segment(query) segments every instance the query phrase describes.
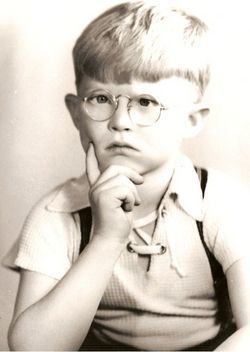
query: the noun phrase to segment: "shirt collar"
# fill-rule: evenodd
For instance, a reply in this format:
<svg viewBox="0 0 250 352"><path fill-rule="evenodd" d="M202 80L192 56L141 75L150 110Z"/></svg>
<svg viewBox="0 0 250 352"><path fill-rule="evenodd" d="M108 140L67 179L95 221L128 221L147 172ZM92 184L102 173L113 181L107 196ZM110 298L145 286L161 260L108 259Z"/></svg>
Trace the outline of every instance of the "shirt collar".
<svg viewBox="0 0 250 352"><path fill-rule="evenodd" d="M202 192L200 185L200 181L192 163L188 157L182 155L178 158L169 187L161 203L162 207L166 202L170 198L187 213L195 219L201 221L203 217L203 209L202 205L203 201ZM53 199L47 204L46 209L50 211L70 213L75 212L90 205L88 196L89 188L88 181L86 175L82 175L81 177L68 180L64 185L57 188Z"/></svg>
<svg viewBox="0 0 250 352"><path fill-rule="evenodd" d="M89 206L89 196L88 198L89 186L87 177L85 174L78 178L70 179L65 183L57 188L55 192L55 195L46 206L46 209L53 212L58 212L71 213L79 211L81 209Z"/></svg>
<svg viewBox="0 0 250 352"><path fill-rule="evenodd" d="M195 170L193 164L189 158L181 154L176 164L172 178L168 189L164 197L162 202L163 206L166 201L171 198L173 202L189 215L195 219L195 220L202 221L203 217L203 197L201 188L200 181L198 174Z"/></svg>

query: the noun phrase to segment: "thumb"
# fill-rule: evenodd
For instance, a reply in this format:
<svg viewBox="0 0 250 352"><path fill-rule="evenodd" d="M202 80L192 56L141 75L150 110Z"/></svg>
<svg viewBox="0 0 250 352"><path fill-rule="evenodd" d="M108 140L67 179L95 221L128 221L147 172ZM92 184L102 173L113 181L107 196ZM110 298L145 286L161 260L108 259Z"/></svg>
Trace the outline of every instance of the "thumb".
<svg viewBox="0 0 250 352"><path fill-rule="evenodd" d="M93 143L89 143L89 145L86 154L86 172L87 176L90 186L94 185L99 177L101 173L100 172L98 164L98 160L97 160L95 152Z"/></svg>

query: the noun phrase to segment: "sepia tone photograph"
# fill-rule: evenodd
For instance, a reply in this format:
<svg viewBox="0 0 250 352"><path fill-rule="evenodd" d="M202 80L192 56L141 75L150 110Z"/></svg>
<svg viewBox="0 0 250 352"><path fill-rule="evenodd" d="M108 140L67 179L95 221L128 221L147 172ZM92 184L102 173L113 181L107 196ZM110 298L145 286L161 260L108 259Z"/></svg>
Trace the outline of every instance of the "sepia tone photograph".
<svg viewBox="0 0 250 352"><path fill-rule="evenodd" d="M0 351L246 351L250 349L250 205L250 118L249 114L250 58L248 1L168 0L0 0L0 268Z"/></svg>

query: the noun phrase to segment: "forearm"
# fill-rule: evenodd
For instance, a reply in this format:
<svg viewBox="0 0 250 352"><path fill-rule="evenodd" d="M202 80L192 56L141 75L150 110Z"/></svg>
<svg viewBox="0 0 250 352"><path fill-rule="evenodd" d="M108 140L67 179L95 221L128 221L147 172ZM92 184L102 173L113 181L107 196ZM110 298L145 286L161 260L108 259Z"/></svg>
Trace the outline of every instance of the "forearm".
<svg viewBox="0 0 250 352"><path fill-rule="evenodd" d="M216 350L221 351L249 351L250 349L250 325L247 325L239 329L233 334L216 349Z"/></svg>
<svg viewBox="0 0 250 352"><path fill-rule="evenodd" d="M39 301L28 308L17 318L10 330L10 341L11 349L20 350L70 350L78 349L84 339L85 338L110 277L115 263L119 256L124 246L116 242L111 242L104 238L98 238L94 236L92 240L76 262L62 280L45 296Z"/></svg>

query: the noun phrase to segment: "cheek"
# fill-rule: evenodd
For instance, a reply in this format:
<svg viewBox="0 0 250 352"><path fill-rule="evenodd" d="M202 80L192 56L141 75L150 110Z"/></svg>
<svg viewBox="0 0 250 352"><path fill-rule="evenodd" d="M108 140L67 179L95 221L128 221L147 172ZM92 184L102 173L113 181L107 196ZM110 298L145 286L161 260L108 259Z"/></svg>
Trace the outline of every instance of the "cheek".
<svg viewBox="0 0 250 352"><path fill-rule="evenodd" d="M79 131L81 142L82 145L85 152L86 152L90 141L92 141L92 133L91 129L88 125L88 124L82 122L79 127Z"/></svg>
<svg viewBox="0 0 250 352"><path fill-rule="evenodd" d="M83 148L86 154L87 150L89 143L90 140L85 136L80 135L81 143Z"/></svg>
<svg viewBox="0 0 250 352"><path fill-rule="evenodd" d="M96 122L89 121L85 121L83 122L82 122L79 129L80 133L80 135L81 143L86 153L87 147L88 149L89 142L93 142L96 147L103 137L102 134L102 130L101 126L96 124Z"/></svg>
<svg viewBox="0 0 250 352"><path fill-rule="evenodd" d="M160 122L158 126L156 126L156 127L152 134L149 133L148 139L155 147L158 153L167 153L171 150L175 149L179 147L182 141L182 127L178 121L171 119L173 120L168 119L170 120L164 120Z"/></svg>

